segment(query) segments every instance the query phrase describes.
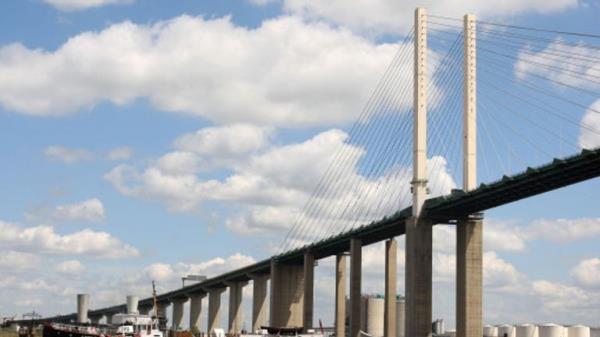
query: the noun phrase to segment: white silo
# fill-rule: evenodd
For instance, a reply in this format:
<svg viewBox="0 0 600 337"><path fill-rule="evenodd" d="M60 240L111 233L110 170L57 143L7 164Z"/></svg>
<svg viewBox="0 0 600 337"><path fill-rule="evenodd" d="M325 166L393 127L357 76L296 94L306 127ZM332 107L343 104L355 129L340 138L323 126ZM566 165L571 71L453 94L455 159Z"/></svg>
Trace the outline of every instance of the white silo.
<svg viewBox="0 0 600 337"><path fill-rule="evenodd" d="M377 337L383 336L384 324L384 299L379 296L367 296L365 303L366 307L365 314L365 324L366 332L372 336Z"/></svg>
<svg viewBox="0 0 600 337"><path fill-rule="evenodd" d="M540 337L567 337L565 329L566 330L563 326L550 323L551 324L543 324L538 326L539 336Z"/></svg>
<svg viewBox="0 0 600 337"><path fill-rule="evenodd" d="M498 337L498 328L495 326L489 325L485 325L483 328L483 337Z"/></svg>
<svg viewBox="0 0 600 337"><path fill-rule="evenodd" d="M515 336L518 337L538 337L538 333L537 326L532 324L520 324L515 327Z"/></svg>
<svg viewBox="0 0 600 337"><path fill-rule="evenodd" d="M505 324L503 325L498 326L498 337L515 337L515 330L514 326Z"/></svg>
<svg viewBox="0 0 600 337"><path fill-rule="evenodd" d="M89 294L77 294L77 323L88 323L88 319L89 301L90 297Z"/></svg>
<svg viewBox="0 0 600 337"><path fill-rule="evenodd" d="M589 337L591 336L590 332L591 332L589 327L581 325L574 325L566 328L567 330L567 336L570 337Z"/></svg>
<svg viewBox="0 0 600 337"><path fill-rule="evenodd" d="M600 327L593 327L591 328L590 329L590 337L600 337Z"/></svg>
<svg viewBox="0 0 600 337"><path fill-rule="evenodd" d="M397 296L396 307L396 320L397 324L396 329L396 337L404 337L405 333L405 298L400 296Z"/></svg>

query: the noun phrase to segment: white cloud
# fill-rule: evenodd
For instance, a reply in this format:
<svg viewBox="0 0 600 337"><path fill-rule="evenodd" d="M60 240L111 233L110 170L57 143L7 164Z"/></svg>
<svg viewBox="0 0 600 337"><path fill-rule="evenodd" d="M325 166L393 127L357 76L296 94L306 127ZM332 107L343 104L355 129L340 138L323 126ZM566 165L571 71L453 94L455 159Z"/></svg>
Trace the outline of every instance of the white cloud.
<svg viewBox="0 0 600 337"><path fill-rule="evenodd" d="M25 307L32 308L38 307L44 304L44 301L38 298L33 298L29 299L21 299L16 301L15 304L16 305L21 307Z"/></svg>
<svg viewBox="0 0 600 337"><path fill-rule="evenodd" d="M20 252L11 250L5 251L0 251L0 267L6 270L17 271L26 270L34 268L39 264L40 260L38 256L32 253Z"/></svg>
<svg viewBox="0 0 600 337"><path fill-rule="evenodd" d="M52 213L52 218L57 220L78 221L98 223L99 222L103 222L106 218L105 208L100 200L97 197L77 203L57 206Z"/></svg>
<svg viewBox="0 0 600 337"><path fill-rule="evenodd" d="M70 275L78 275L82 273L86 270L86 268L80 261L76 260L67 260L57 264L55 268L57 272Z"/></svg>
<svg viewBox="0 0 600 337"><path fill-rule="evenodd" d="M60 10L65 11L75 11L104 6L106 5L121 4L129 4L134 2L136 0L42 0L46 3L55 7Z"/></svg>
<svg viewBox="0 0 600 337"><path fill-rule="evenodd" d="M410 180L412 176L410 168L399 166L392 166L379 177L368 178L360 174L359 162L366 154L365 149L347 143L348 135L343 131L332 129L321 133L303 142L276 146L255 146L250 148L265 148L251 155L238 157L230 163L231 174L221 179L200 179L198 164L203 156L190 152L170 152L159 159L156 164L141 171L131 166L119 165L104 176L122 194L164 202L173 211L194 211L205 201L235 203L241 207L241 214L231 214L225 221L228 228L239 233L253 234L288 229L299 216L302 221L322 220L322 232L315 235L325 235L350 223L362 223L381 218L407 206ZM326 197L322 197L320 208L311 209L310 212L298 213L327 169L329 163L338 151L343 151L346 155L336 163L336 173L341 178L326 181L322 188L330 192ZM455 184L446 167L446 160L440 156L429 159L429 173L434 196L450 192ZM215 132L228 127L210 129ZM440 168L437 174L433 174L434 168ZM400 199L406 199L401 206ZM403 190L397 186L407 186ZM181 146L182 142L178 141L176 145ZM232 151L223 150L226 154ZM203 134L200 130L196 135Z"/></svg>
<svg viewBox="0 0 600 337"><path fill-rule="evenodd" d="M74 149L68 148L61 146L53 145L55 146L49 146L44 150L44 154L47 158L55 160L59 160L67 164L72 164L80 161L93 159L93 155L88 151L84 149Z"/></svg>
<svg viewBox="0 0 600 337"><path fill-rule="evenodd" d="M18 43L0 47L0 103L7 109L39 116L62 115L93 106L104 100L119 105L127 104L140 97L147 97L156 109L204 117L218 123L244 122L290 126L331 124L353 120L398 47L394 44L375 44L342 28L334 28L322 23L307 23L298 18L285 16L265 21L256 30L235 26L228 17L209 20L198 17L183 16L149 26L126 22L112 25L99 32L85 32L71 38L55 51L30 49ZM404 80L409 81L412 74L407 72ZM407 65L413 60L407 57Z"/></svg>
<svg viewBox="0 0 600 337"><path fill-rule="evenodd" d="M127 146L121 146L123 147L118 147L113 149L109 151L107 155L107 159L112 161L119 160L124 160L128 159L132 156L134 151L131 147Z"/></svg>
<svg viewBox="0 0 600 337"><path fill-rule="evenodd" d="M31 227L23 228L16 225L0 221L0 242L4 247L8 247L16 250L27 251L50 254L71 255L88 255L99 258L125 258L139 256L138 250L131 246L123 243L106 232L97 232L90 229L85 229L69 234L63 235L56 233L53 227L43 225Z"/></svg>
<svg viewBox="0 0 600 337"><path fill-rule="evenodd" d="M284 0L284 10L310 18L326 19L342 25L348 26L360 31L379 33L403 33L413 22L414 11L416 7L424 7L432 14L456 17L460 17L467 13L473 13L483 18L503 16L524 13L546 13L560 11L577 6L577 0L508 0L500 2L460 0L446 1L436 1L430 0L426 1L410 0L406 1L384 0L358 1L353 2L350 6L346 0Z"/></svg>
<svg viewBox="0 0 600 337"><path fill-rule="evenodd" d="M541 219L533 221L529 226L525 227L521 230L523 237L528 240L547 240L560 243L563 243L586 238L591 238L600 235L600 218L580 218L578 219Z"/></svg>
<svg viewBox="0 0 600 337"><path fill-rule="evenodd" d="M582 310L594 308L597 312L596 304L597 304L595 296L591 296L583 290L577 287L562 284L544 280L534 281L532 285L535 295L539 297L543 304L542 310L547 313L570 312L574 310Z"/></svg>
<svg viewBox="0 0 600 337"><path fill-rule="evenodd" d="M583 260L572 270L571 274L579 284L588 287L600 287L600 258L590 258L592 259Z"/></svg>
<svg viewBox="0 0 600 337"><path fill-rule="evenodd" d="M600 100L596 100L585 113L581 121L582 126L580 130L580 134L578 139L578 143L581 148L592 149L600 147L600 113L595 111L600 111Z"/></svg>
<svg viewBox="0 0 600 337"><path fill-rule="evenodd" d="M152 280L163 281L167 280L173 277L174 272L171 266L167 264L161 263L155 263L145 267L144 271L148 277L152 279Z"/></svg>

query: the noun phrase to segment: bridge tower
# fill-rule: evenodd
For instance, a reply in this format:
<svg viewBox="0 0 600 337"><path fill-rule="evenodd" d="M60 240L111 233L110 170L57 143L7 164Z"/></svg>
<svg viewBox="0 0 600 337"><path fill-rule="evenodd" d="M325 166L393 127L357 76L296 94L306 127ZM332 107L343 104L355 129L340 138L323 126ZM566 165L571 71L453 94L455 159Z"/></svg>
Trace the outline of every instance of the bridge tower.
<svg viewBox="0 0 600 337"><path fill-rule="evenodd" d="M456 324L458 337L478 337L482 335L482 245L483 221L481 216L471 215L459 220L457 224L456 285ZM464 18L463 81L463 185L464 192L476 188L476 171L477 167L476 142L476 29L475 16L467 14Z"/></svg>
<svg viewBox="0 0 600 337"><path fill-rule="evenodd" d="M414 87L413 152L413 179L411 183L413 197L412 216L406 220L406 264L405 281L406 297L405 336L416 337L431 337L432 305L432 221L425 217L421 217L421 210L425 200L427 192L426 158L427 101L427 14L424 8L417 8L415 12L414 25L415 36L414 41L414 76L413 83Z"/></svg>

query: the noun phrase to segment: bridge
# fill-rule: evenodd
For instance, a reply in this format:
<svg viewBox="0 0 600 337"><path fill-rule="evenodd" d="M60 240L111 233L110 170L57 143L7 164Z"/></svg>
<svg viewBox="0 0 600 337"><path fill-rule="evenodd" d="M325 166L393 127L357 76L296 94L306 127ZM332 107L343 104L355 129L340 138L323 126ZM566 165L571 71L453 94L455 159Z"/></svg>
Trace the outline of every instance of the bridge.
<svg viewBox="0 0 600 337"><path fill-rule="evenodd" d="M406 325L405 336L423 337L431 335L432 307L432 227L437 224L455 224L457 229L457 294L456 313L457 337L478 337L482 336L482 283L484 211L600 176L600 148L589 147L563 158L547 158L547 164L523 168L522 172L502 175L496 182L477 184L477 112L478 108L477 65L477 51L489 51L488 44L495 43L510 46L528 35L515 33L505 34L498 40L491 40L493 29L480 29L484 38L477 37L478 26L498 26L520 30L545 31L537 29L477 21L473 15L466 15L462 20L428 15L424 9L416 9L413 31L405 41L398 54L413 52L413 82L401 84L406 88L412 86L412 158L411 203L384 217L342 230L338 227L320 234L309 232L310 222L297 221L290 232L290 239L303 239L283 244L280 253L251 265L158 295L155 308L153 298L142 298L138 304L139 311L144 314L154 310L165 317L167 308L172 307L172 327L182 326L185 302L190 301L189 320L190 326L210 332L219 327L220 318L221 294L229 288L229 333L239 333L241 329L242 288L251 281L253 286L252 325L253 332L263 326L310 328L314 326L314 270L316 260L336 256L335 328L336 336L360 337L361 257L363 247L385 240L385 311L384 337L396 337L396 236L406 235ZM442 173L438 171L428 172L427 139L429 97L428 91L431 87L428 76L428 25L434 26L429 29L450 46L446 57L440 58L436 69L458 68L452 57L462 42L462 108L445 105L450 110L462 110L462 189L454 189L447 194L429 198L428 179ZM112 314L127 311L126 304L119 304L111 307L89 310L86 315L95 323L105 316L109 324ZM82 319L73 313L43 319L47 321L66 322ZM200 321L202 303L208 296L208 322L204 330ZM455 28L457 20L463 21L456 39L444 39ZM347 333L345 319L347 294L349 297L350 328ZM451 76L436 70L440 77L437 82L450 85ZM379 86L393 87L392 75L386 74ZM581 127L600 136L600 131L590 125L579 123ZM561 97L572 105L583 106L577 99ZM411 148L409 142L400 140L397 148ZM320 191L317 186L316 197L310 200L307 207L317 202ZM487 89L505 90L487 82ZM357 129L363 126L365 117L360 116ZM588 62L598 62L593 56L586 55ZM394 105L384 101L379 100L380 106ZM538 80L556 81L550 76ZM349 276L350 290L344 289ZM539 83L522 82L533 87ZM393 120L386 116L384 124ZM485 46L477 47L476 43L482 42ZM515 100L522 96L511 94ZM347 215L345 208L339 215ZM351 270L347 276L347 262ZM492 68L481 68L482 73ZM490 132L483 130L489 138Z"/></svg>

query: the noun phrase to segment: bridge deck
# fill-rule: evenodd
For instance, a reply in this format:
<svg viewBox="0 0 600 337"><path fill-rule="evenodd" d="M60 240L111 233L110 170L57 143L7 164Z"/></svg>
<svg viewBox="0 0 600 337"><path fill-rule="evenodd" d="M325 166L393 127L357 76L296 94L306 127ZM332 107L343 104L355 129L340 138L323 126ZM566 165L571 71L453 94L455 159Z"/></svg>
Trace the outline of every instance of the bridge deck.
<svg viewBox="0 0 600 337"><path fill-rule="evenodd" d="M469 192L454 191L451 195L430 199L425 203L424 210L426 216L433 218L436 223L447 223L465 216L583 181L600 176L600 149L583 151L579 154L562 160L556 159L549 164L535 168L528 168L525 172L511 176L506 176L493 184L482 184L476 189ZM349 250L350 239L355 238L361 239L364 246L406 233L404 222L411 213L410 207L379 221L353 229L294 250L272 257L279 261L289 263L302 263L304 252L309 250L317 259L343 253ZM268 273L270 269L270 258L254 264L214 277L200 283L187 286L159 295L158 301L165 301L195 293L202 293L212 288L223 288L227 281L249 280L251 275ZM90 311L88 315L93 316L125 310L125 304ZM76 314L47 318L47 320L63 320L75 318ZM152 298L147 298L140 301L140 306L152 305Z"/></svg>

